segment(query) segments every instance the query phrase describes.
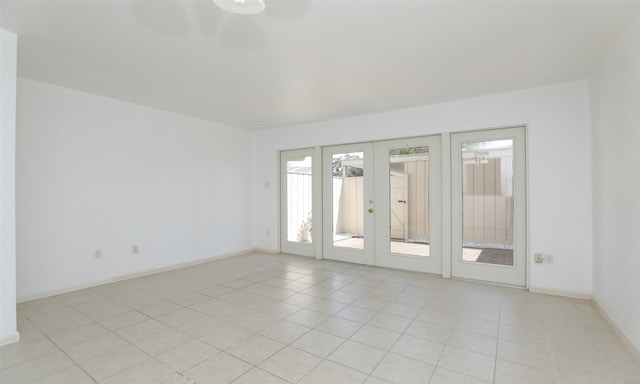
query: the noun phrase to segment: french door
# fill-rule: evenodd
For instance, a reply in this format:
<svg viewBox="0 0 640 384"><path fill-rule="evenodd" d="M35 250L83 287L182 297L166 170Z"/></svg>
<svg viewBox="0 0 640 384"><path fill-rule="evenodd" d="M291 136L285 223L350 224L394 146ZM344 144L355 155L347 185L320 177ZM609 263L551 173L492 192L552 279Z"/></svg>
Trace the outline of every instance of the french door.
<svg viewBox="0 0 640 384"><path fill-rule="evenodd" d="M410 270L516 286L526 286L526 214L525 135L524 128L520 127L344 145L281 152L282 183L281 218L281 248L284 252L348 262Z"/></svg>
<svg viewBox="0 0 640 384"><path fill-rule="evenodd" d="M440 157L439 137L425 137L326 147L323 151L323 203L324 231L323 256L328 259L441 274L442 270L440 245L441 229L438 224L441 211L439 200Z"/></svg>
<svg viewBox="0 0 640 384"><path fill-rule="evenodd" d="M441 158L439 137L422 137L417 138L381 141L375 143L375 191L378 196L375 233L376 243L376 265L394 268L442 274L442 258L441 247L442 229L440 223L441 213L440 162Z"/></svg>
<svg viewBox="0 0 640 384"><path fill-rule="evenodd" d="M358 144L323 147L323 257L335 260L371 265L375 265L374 242L374 217L376 213L376 202L374 198L374 143L362 143Z"/></svg>
<svg viewBox="0 0 640 384"><path fill-rule="evenodd" d="M451 134L452 237L452 276L524 287L526 283L526 220L525 133L524 127Z"/></svg>
<svg viewBox="0 0 640 384"><path fill-rule="evenodd" d="M317 234L322 232L316 230L316 239L313 234L313 222L320 222L316 216L314 221L314 206L317 207L314 190L320 185L318 176L320 167L314 148L286 151L281 152L281 204L281 219L280 230L282 251L289 253L307 256L315 256L316 252Z"/></svg>

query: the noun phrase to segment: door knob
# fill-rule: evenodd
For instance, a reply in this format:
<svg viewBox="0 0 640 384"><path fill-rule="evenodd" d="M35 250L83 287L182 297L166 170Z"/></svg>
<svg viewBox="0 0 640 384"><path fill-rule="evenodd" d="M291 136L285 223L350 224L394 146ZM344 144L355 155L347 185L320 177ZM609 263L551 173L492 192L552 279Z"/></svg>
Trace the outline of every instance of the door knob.
<svg viewBox="0 0 640 384"><path fill-rule="evenodd" d="M374 209L373 208L369 208L368 211L369 213L373 213L374 211Z"/></svg>

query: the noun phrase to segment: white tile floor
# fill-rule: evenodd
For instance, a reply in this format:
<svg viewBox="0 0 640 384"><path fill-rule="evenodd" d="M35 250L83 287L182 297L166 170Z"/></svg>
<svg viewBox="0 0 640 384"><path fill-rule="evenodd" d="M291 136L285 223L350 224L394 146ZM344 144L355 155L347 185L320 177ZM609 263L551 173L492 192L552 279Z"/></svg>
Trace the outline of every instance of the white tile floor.
<svg viewBox="0 0 640 384"><path fill-rule="evenodd" d="M1 382L5 384L162 383L174 384L245 383L376 383L640 383L640 366L590 302L529 293L521 290L448 280L428 275L285 255L268 255L255 253L25 303L18 305L21 342L1 348Z"/></svg>

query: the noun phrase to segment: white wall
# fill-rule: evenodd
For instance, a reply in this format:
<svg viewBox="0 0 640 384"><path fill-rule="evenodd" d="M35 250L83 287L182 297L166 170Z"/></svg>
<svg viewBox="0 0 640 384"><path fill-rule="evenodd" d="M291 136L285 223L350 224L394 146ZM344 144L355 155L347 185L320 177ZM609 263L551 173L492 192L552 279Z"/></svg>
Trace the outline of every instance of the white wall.
<svg viewBox="0 0 640 384"><path fill-rule="evenodd" d="M528 124L530 215L530 251L547 253L555 255L555 265L531 265L531 287L535 290L589 297L592 292L591 218L592 214L591 197L590 132L588 83L585 80L435 105L270 130L258 134L255 188L258 207L263 207L253 222L257 248L278 249L278 189L266 185L278 185L278 150L286 149L442 133L487 128Z"/></svg>
<svg viewBox="0 0 640 384"><path fill-rule="evenodd" d="M0 237L0 345L11 343L19 340L16 321L16 239L15 216L15 164L16 102L17 35L0 29L0 57L0 115Z"/></svg>
<svg viewBox="0 0 640 384"><path fill-rule="evenodd" d="M252 248L250 224L252 157L252 133L236 128L46 84L18 77L17 188L17 291L18 301L83 287L115 278L150 270L248 250ZM140 245L140 254L134 256L130 247ZM94 259L95 249L102 249L102 259Z"/></svg>
<svg viewBox="0 0 640 384"><path fill-rule="evenodd" d="M636 17L633 22L605 56L601 64L591 80L593 141L594 241L594 298L636 347L640 351L640 254L639 250L640 224L640 169L638 160L640 143L640 17Z"/></svg>

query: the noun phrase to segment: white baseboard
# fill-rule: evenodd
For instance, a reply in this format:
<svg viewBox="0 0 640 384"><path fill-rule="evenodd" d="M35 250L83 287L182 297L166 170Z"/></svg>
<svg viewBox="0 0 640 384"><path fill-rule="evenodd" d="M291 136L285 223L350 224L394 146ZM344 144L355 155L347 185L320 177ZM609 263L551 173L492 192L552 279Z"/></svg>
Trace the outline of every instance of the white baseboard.
<svg viewBox="0 0 640 384"><path fill-rule="evenodd" d="M10 344L20 341L20 336L19 332L16 331L7 335L2 335L2 337L0 337L0 346L4 346Z"/></svg>
<svg viewBox="0 0 640 384"><path fill-rule="evenodd" d="M610 325L614 331L620 338L629 350L634 357L640 362L640 349L634 345L630 338L626 334L617 324L616 322L598 302L594 297L593 302L600 313Z"/></svg>
<svg viewBox="0 0 640 384"><path fill-rule="evenodd" d="M593 298L592 294L580 292L563 290L553 289L541 287L533 287L533 286L529 288L529 292L559 296L587 300L592 300Z"/></svg>
<svg viewBox="0 0 640 384"><path fill-rule="evenodd" d="M275 255L276 254L280 254L280 252L281 251L258 248L253 251L262 253Z"/></svg>
<svg viewBox="0 0 640 384"><path fill-rule="evenodd" d="M226 258L252 253L257 251L255 248L246 250L235 252L187 262L183 263L174 264L167 266L148 270L132 274L118 276L113 278L75 286L59 289L36 295L24 296L17 297L17 303L21 303L59 295L76 291L122 281L151 275L188 267Z"/></svg>
<svg viewBox="0 0 640 384"><path fill-rule="evenodd" d="M251 253L256 251L254 248L246 250L220 255L188 262L175 264L168 266L150 270L145 271L138 273L127 275L122 276L115 278L112 282L117 282L151 275L175 270L189 267L214 261L218 260L246 254Z"/></svg>

